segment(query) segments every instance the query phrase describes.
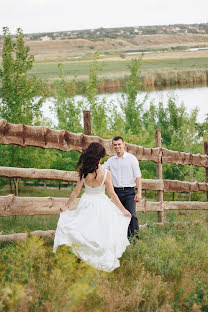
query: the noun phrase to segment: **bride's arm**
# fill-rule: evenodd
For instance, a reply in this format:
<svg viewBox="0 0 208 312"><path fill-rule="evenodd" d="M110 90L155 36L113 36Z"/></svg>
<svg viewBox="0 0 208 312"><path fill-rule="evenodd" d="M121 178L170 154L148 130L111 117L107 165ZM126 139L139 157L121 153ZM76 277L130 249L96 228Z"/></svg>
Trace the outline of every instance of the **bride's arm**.
<svg viewBox="0 0 208 312"><path fill-rule="evenodd" d="M69 199L66 202L64 206L65 207L60 208L60 211L63 212L65 210L69 209L71 205L74 200L79 194L82 188L84 180L83 182L83 179L79 180L81 179L79 178L75 188L74 189L70 195Z"/></svg>
<svg viewBox="0 0 208 312"><path fill-rule="evenodd" d="M115 205L121 210L124 215L124 216L131 217L131 215L129 211L123 206L114 190L112 182L111 174L108 170L107 176L105 182L106 188L109 195Z"/></svg>

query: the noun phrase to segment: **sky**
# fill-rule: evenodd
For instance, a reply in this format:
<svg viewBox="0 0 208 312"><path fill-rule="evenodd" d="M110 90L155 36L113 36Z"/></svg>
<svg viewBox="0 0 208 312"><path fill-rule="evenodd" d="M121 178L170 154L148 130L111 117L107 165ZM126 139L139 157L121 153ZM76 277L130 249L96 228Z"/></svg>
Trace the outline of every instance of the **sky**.
<svg viewBox="0 0 208 312"><path fill-rule="evenodd" d="M196 23L208 23L208 0L129 0L107 0L103 1L97 0L0 0L0 34L2 34L2 28L5 26L9 27L11 33L15 33L18 27L22 28L23 33L32 33L62 31L84 29L93 29L103 27L120 27L150 25L187 24Z"/></svg>

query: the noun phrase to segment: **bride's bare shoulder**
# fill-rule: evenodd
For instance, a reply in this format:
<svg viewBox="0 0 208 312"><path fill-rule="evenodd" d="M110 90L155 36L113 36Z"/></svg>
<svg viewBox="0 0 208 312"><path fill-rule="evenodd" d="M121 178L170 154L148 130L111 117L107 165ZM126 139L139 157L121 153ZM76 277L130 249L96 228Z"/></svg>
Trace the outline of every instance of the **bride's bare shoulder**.
<svg viewBox="0 0 208 312"><path fill-rule="evenodd" d="M101 177L105 174L105 168L104 168L101 166L100 165L96 172L96 178L99 179Z"/></svg>

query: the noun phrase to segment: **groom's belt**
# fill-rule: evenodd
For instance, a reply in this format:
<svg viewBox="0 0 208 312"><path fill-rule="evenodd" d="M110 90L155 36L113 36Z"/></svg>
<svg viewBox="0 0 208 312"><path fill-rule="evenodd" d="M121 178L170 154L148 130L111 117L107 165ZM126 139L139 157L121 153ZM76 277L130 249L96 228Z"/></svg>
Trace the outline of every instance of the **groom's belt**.
<svg viewBox="0 0 208 312"><path fill-rule="evenodd" d="M127 189L131 190L129 189L135 189L135 187L114 187L115 190L129 190Z"/></svg>

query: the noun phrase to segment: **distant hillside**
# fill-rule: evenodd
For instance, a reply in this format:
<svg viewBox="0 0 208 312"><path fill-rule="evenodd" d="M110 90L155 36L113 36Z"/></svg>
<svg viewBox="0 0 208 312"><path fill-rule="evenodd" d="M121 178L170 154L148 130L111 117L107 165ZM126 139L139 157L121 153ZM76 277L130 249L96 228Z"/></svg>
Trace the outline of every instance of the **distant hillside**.
<svg viewBox="0 0 208 312"><path fill-rule="evenodd" d="M81 30L67 31L57 32L43 33L33 34L27 35L29 40L45 40L52 39L50 40L69 39L81 39L98 40L104 38L115 39L119 38L124 39L135 37L137 35L163 34L185 34L189 33L193 34L203 34L208 33L208 23L203 24L182 24L166 25L144 26L129 27L111 28L105 28L91 29Z"/></svg>
<svg viewBox="0 0 208 312"><path fill-rule="evenodd" d="M35 55L37 61L48 60L61 60L59 61L68 60L71 58L81 58L90 56L96 51L98 51L106 57L113 54L117 54L118 56L125 57L125 53L137 51L140 52L149 52L161 50L167 52L189 48L206 48L208 45L208 23L203 24L185 24L146 26L111 28L105 28L67 31L46 33L26 34L25 39L29 47L32 54ZM2 49L2 37L0 37L0 54Z"/></svg>
<svg viewBox="0 0 208 312"><path fill-rule="evenodd" d="M105 38L114 39L125 39L134 37L138 35L168 34L208 34L208 23L201 24L180 24L166 25L144 26L127 27L111 28L99 28L95 29L75 30L67 31L51 32L33 33L25 35L26 40L41 40L45 41L50 40L79 39L98 40Z"/></svg>
<svg viewBox="0 0 208 312"><path fill-rule="evenodd" d="M95 51L99 51L102 58L110 58L116 55L121 58L127 57L127 54L136 51L144 52L144 53L161 51L168 52L181 51L188 48L208 48L208 34L156 34L154 35L136 35L131 38L117 38L115 39L105 38L95 41L87 39L44 40L34 41L28 41L27 44L30 48L30 52L35 56L36 61L63 61L83 59L88 59ZM0 46L0 54L1 50L2 46Z"/></svg>

